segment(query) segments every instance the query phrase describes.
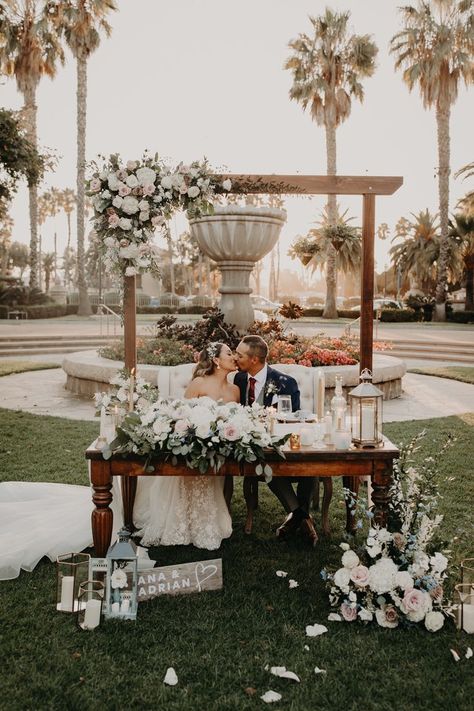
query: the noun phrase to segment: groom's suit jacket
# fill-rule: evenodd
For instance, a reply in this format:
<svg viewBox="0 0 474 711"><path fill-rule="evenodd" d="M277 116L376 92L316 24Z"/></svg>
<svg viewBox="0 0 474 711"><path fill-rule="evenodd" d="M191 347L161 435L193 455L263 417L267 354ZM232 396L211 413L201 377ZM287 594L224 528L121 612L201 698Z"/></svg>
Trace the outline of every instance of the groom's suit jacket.
<svg viewBox="0 0 474 711"><path fill-rule="evenodd" d="M262 390L263 398L260 395L257 401L267 407L271 406L274 395L290 395L292 403L292 411L300 410L300 393L297 382L294 378L279 371L267 365L267 376L265 384ZM247 404L248 380L248 372L240 371L234 376L234 384L238 386L240 391L240 402L243 406Z"/></svg>

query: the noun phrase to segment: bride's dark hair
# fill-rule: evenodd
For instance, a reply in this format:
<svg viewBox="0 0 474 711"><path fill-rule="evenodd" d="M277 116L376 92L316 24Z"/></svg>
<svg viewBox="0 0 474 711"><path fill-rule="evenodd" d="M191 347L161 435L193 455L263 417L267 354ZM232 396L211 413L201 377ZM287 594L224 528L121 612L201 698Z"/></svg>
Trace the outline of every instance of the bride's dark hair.
<svg viewBox="0 0 474 711"><path fill-rule="evenodd" d="M219 357L224 344L220 342L211 342L200 352L198 361L193 372L192 379L204 376L212 375L216 369L216 364L214 363L214 359Z"/></svg>

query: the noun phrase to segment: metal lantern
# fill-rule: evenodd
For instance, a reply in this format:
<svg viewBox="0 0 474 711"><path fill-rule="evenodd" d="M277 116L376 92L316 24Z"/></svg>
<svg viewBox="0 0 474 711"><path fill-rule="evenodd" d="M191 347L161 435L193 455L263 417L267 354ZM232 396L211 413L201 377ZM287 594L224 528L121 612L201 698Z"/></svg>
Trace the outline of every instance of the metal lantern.
<svg viewBox="0 0 474 711"><path fill-rule="evenodd" d="M351 426L352 444L359 448L379 447L383 443L382 430L382 409L383 393L372 384L372 374L368 369L364 369L360 375L361 383L350 392L349 396L351 419Z"/></svg>
<svg viewBox="0 0 474 711"><path fill-rule="evenodd" d="M124 528L118 532L118 539L109 549L107 553L107 578L105 615L110 618L127 619L136 619L138 603L137 598L138 566L138 559L135 543L130 540L130 532Z"/></svg>
<svg viewBox="0 0 474 711"><path fill-rule="evenodd" d="M457 629L461 630L469 634L474 634L474 585L464 583L455 585L454 590L454 600L455 622Z"/></svg>
<svg viewBox="0 0 474 711"><path fill-rule="evenodd" d="M57 579L56 610L64 612L77 612L79 605L78 601L80 584L88 579L89 562L90 558L89 554L81 553L68 553L57 557Z"/></svg>
<svg viewBox="0 0 474 711"><path fill-rule="evenodd" d="M84 630L92 630L99 626L101 621L102 609L105 590L104 584L96 580L87 580L80 584L79 589L78 601L77 622L78 627Z"/></svg>

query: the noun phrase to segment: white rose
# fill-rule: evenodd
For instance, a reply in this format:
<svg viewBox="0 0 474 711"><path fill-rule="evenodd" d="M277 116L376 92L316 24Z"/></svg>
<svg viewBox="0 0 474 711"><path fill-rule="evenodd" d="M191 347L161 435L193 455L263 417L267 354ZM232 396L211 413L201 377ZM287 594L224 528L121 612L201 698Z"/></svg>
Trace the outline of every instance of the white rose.
<svg viewBox="0 0 474 711"><path fill-rule="evenodd" d="M395 586L395 576L398 570L396 565L390 558L383 558L370 567L369 572L369 585L370 589L379 594L383 594L392 590Z"/></svg>
<svg viewBox="0 0 474 711"><path fill-rule="evenodd" d="M187 193L190 198L195 198L199 195L200 191L200 189L196 186L192 186L188 189Z"/></svg>
<svg viewBox="0 0 474 711"><path fill-rule="evenodd" d="M134 244L130 244L129 246L123 247L120 248L119 253L120 257L124 259L134 259L138 257L140 253L139 254L139 249L138 245Z"/></svg>
<svg viewBox="0 0 474 711"><path fill-rule="evenodd" d="M137 170L136 173L137 178L140 185L153 184L156 178L156 172L150 168L146 167L142 167Z"/></svg>
<svg viewBox="0 0 474 711"><path fill-rule="evenodd" d="M132 226L132 221L129 219L125 218L121 218L119 223L119 227L123 230L130 230Z"/></svg>
<svg viewBox="0 0 474 711"><path fill-rule="evenodd" d="M106 171L101 171L99 174L99 178L103 181L107 179L108 177L108 175Z"/></svg>
<svg viewBox="0 0 474 711"><path fill-rule="evenodd" d="M366 549L370 557L374 558L380 554L382 550L380 544L376 543L375 544L370 546L368 545Z"/></svg>
<svg viewBox="0 0 474 711"><path fill-rule="evenodd" d="M111 197L111 192L110 194L109 190L104 190L101 194L101 196L102 198L107 200L108 199Z"/></svg>
<svg viewBox="0 0 474 711"><path fill-rule="evenodd" d="M138 181L136 176L132 174L128 176L125 182L126 182L127 186L133 189L134 188L138 186Z"/></svg>
<svg viewBox="0 0 474 711"><path fill-rule="evenodd" d="M138 204L138 207L140 211L149 211L149 204L147 200L146 199L142 199Z"/></svg>
<svg viewBox="0 0 474 711"><path fill-rule="evenodd" d="M395 574L395 586L403 589L404 590L409 590L413 588L414 582L412 576L406 571L400 571Z"/></svg>
<svg viewBox="0 0 474 711"><path fill-rule="evenodd" d="M141 222L145 222L149 219L150 215L149 212L142 211L139 215L139 219Z"/></svg>
<svg viewBox="0 0 474 711"><path fill-rule="evenodd" d="M134 171L136 168L138 164L136 161L134 161L129 160L126 164L127 170L132 171Z"/></svg>
<svg viewBox="0 0 474 711"><path fill-rule="evenodd" d="M108 248L116 247L117 245L117 241L114 237L108 236L110 237L105 238L104 242L105 246L110 247Z"/></svg>
<svg viewBox="0 0 474 711"><path fill-rule="evenodd" d="M209 423L205 423L198 425L196 428L196 435L201 438L207 438L210 434L210 428Z"/></svg>
<svg viewBox="0 0 474 711"><path fill-rule="evenodd" d="M341 542L339 545L340 548L344 551L348 551L350 548L349 544L344 542Z"/></svg>
<svg viewBox="0 0 474 711"><path fill-rule="evenodd" d="M127 266L125 272L125 276L134 276L138 274L138 270L135 267L131 266Z"/></svg>
<svg viewBox="0 0 474 711"><path fill-rule="evenodd" d="M436 573L440 573L444 572L448 564L448 560L442 553L436 552L430 559L431 566Z"/></svg>
<svg viewBox="0 0 474 711"><path fill-rule="evenodd" d="M344 592L349 591L350 575L350 571L346 568L339 568L334 575L334 584L338 587Z"/></svg>
<svg viewBox="0 0 474 711"><path fill-rule="evenodd" d="M444 616L441 612L437 611L431 611L426 614L425 621L425 626L427 630L431 632L435 632L439 630L443 627L444 623Z"/></svg>
<svg viewBox="0 0 474 711"><path fill-rule="evenodd" d="M230 179L225 179L222 184L222 188L226 191L230 191L232 187L232 183Z"/></svg>
<svg viewBox="0 0 474 711"><path fill-rule="evenodd" d="M123 201L121 207L122 211L130 215L134 214L139 211L138 204L138 200L134 196L128 195L122 199Z"/></svg>
<svg viewBox="0 0 474 711"><path fill-rule="evenodd" d="M392 534L388 532L388 530L384 528L383 528L378 531L377 539L378 537L379 542L383 543L387 543L391 541L392 539Z"/></svg>
<svg viewBox="0 0 474 711"><path fill-rule="evenodd" d="M114 173L112 173L107 177L108 185L109 189L113 191L118 191L119 188L121 184L122 184Z"/></svg>
<svg viewBox="0 0 474 711"><path fill-rule="evenodd" d="M368 610L365 608L361 608L358 613L359 618L363 621L365 622L369 622L373 620L373 613Z"/></svg>
<svg viewBox="0 0 474 711"><path fill-rule="evenodd" d="M342 565L346 568L351 569L359 564L359 559L355 552L351 550L347 550L342 557Z"/></svg>
<svg viewBox="0 0 474 711"><path fill-rule="evenodd" d="M165 190L169 190L172 186L172 181L170 176L166 176L161 179L161 185Z"/></svg>
<svg viewBox="0 0 474 711"><path fill-rule="evenodd" d="M117 208L120 208L122 204L123 200L123 198L117 195L112 202L112 205Z"/></svg>
<svg viewBox="0 0 474 711"><path fill-rule="evenodd" d="M176 173L172 175L171 179L172 185L178 188L181 186L184 181L184 179L183 175L179 173Z"/></svg>

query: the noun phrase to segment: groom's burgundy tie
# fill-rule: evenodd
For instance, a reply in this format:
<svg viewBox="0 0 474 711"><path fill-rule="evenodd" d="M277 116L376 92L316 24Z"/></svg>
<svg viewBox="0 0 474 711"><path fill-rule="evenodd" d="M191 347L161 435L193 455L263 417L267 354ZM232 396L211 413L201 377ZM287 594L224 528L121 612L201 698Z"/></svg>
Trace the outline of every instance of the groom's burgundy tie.
<svg viewBox="0 0 474 711"><path fill-rule="evenodd" d="M254 403L255 399L255 386L256 380L253 376L249 378L248 399L248 405L251 405L250 406Z"/></svg>

